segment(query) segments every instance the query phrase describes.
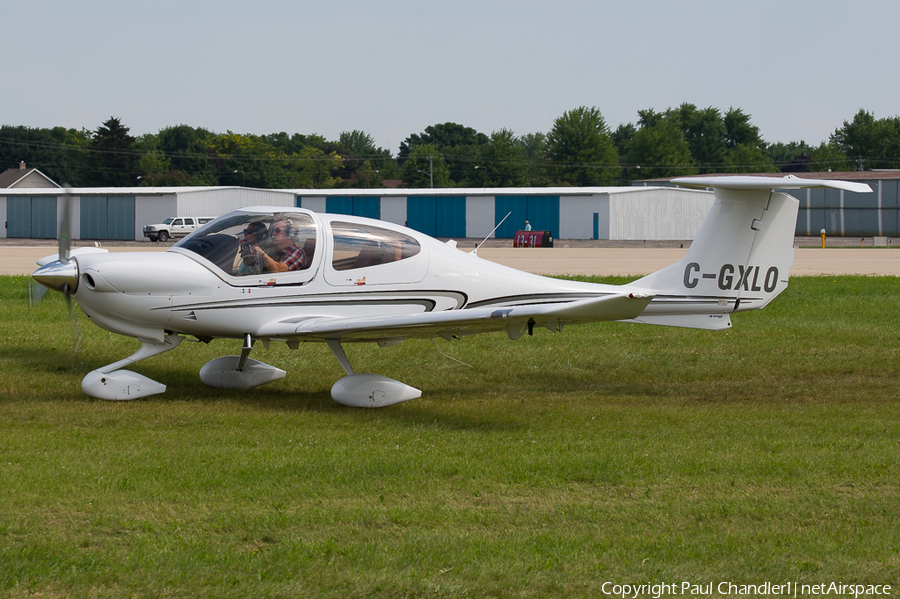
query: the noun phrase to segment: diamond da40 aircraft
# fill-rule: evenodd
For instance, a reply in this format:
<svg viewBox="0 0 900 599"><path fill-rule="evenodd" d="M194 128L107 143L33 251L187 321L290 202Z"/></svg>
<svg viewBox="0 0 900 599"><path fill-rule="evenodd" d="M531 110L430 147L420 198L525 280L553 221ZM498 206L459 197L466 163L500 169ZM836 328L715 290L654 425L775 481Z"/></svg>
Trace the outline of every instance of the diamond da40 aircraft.
<svg viewBox="0 0 900 599"><path fill-rule="evenodd" d="M730 328L730 313L762 308L787 287L799 201L776 190L823 187L859 192L871 191L866 184L787 177L723 176L675 179L680 186L715 189L714 203L683 260L623 286L550 279L499 265L405 227L377 220L284 207L249 207L218 217L164 252L109 253L92 247L69 251L67 207L62 212L59 254L42 259L32 277L42 285L72 297L91 321L104 329L138 339L142 345L133 355L86 374L81 385L86 395L109 400L128 400L165 392L166 386L123 367L176 348L186 336L207 342L215 338L232 338L241 342L241 354L216 358L200 368L200 380L213 387L248 389L286 376L283 370L248 357L255 342L284 342L294 350L303 342L325 342L348 375L335 382L330 394L341 405L379 408L419 397L421 390L377 374L355 373L342 348L345 343L373 342L386 347L410 338L453 338L500 330L514 340L538 327L559 331L564 325L597 321L618 321L708 329Z"/></svg>

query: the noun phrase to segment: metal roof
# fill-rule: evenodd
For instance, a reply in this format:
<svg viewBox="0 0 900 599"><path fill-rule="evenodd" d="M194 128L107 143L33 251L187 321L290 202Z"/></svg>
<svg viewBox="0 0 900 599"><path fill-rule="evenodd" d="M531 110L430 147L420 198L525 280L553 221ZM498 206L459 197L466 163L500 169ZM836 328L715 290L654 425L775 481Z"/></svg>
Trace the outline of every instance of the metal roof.
<svg viewBox="0 0 900 599"><path fill-rule="evenodd" d="M386 188L368 189L343 188L335 189L264 189L235 186L158 187L157 187L120 187L53 189L40 188L20 189L0 189L0 196L27 195L45 195L58 196L67 191L75 196L100 195L134 195L138 196L161 195L169 195L243 189L308 197L349 196L398 197L433 196L511 196L534 195L583 196L589 195L633 193L644 191L650 188L645 186L627 187L556 187L488 188L431 188L397 189Z"/></svg>

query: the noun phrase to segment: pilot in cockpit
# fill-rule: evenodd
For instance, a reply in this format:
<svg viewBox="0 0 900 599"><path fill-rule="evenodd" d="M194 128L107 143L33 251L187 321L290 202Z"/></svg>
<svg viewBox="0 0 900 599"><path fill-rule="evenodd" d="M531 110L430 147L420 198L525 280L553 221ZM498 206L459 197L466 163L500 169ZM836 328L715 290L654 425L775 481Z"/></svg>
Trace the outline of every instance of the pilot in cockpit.
<svg viewBox="0 0 900 599"><path fill-rule="evenodd" d="M267 272L283 272L299 270L306 265L306 256L303 250L294 243L293 237L296 233L291 220L287 218L276 218L270 228L270 241L278 250L273 256L266 253L257 245L252 248L261 256L261 264Z"/></svg>

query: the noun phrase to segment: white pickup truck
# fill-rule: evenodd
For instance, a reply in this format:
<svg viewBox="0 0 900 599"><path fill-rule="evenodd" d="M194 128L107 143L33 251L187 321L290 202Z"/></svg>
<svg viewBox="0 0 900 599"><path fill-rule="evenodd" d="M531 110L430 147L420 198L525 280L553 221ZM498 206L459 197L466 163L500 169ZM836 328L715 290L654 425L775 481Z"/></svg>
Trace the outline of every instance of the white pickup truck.
<svg viewBox="0 0 900 599"><path fill-rule="evenodd" d="M147 225L143 227L143 235L154 242L159 241L166 242L169 238L182 237L191 233L214 218L215 217L171 217L166 219L163 223L157 224Z"/></svg>

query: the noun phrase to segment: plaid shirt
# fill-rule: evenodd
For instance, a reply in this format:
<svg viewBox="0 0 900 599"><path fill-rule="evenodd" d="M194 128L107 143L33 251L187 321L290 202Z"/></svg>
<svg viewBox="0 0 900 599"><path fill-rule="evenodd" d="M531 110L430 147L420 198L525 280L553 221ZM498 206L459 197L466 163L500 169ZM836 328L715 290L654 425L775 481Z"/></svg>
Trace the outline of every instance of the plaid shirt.
<svg viewBox="0 0 900 599"><path fill-rule="evenodd" d="M303 267L306 261L305 252L294 244L292 244L277 254L273 259L277 262L285 263L288 267L289 271L299 270Z"/></svg>

